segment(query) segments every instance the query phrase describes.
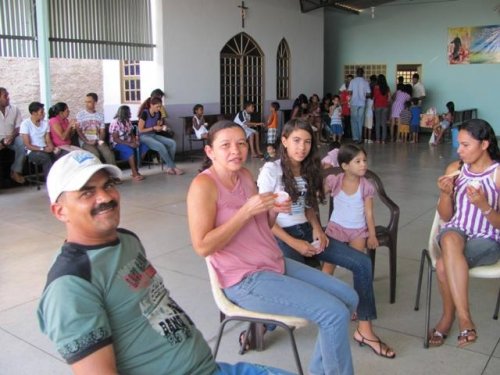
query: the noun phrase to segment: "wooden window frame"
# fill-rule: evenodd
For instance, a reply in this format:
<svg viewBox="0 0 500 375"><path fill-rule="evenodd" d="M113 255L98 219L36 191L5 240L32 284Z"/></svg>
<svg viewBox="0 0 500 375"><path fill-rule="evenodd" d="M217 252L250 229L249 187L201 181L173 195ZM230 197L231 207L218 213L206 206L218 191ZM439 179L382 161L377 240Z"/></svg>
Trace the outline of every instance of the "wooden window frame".
<svg viewBox="0 0 500 375"><path fill-rule="evenodd" d="M120 63L121 99L121 102L127 104L132 104L141 103L141 89L140 66L140 61L136 60L121 60ZM131 68L132 68L134 74L130 74ZM128 70L128 73L125 71Z"/></svg>

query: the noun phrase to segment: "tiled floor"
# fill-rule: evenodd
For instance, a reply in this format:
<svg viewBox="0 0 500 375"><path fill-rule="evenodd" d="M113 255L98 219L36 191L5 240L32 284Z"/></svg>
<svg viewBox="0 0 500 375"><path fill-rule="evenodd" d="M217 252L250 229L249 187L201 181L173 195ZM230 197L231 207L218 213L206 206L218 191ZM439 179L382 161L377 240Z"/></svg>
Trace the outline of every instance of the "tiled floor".
<svg viewBox="0 0 500 375"><path fill-rule="evenodd" d="M457 326L453 329L444 347L425 350L422 344L422 334L424 321L423 300L421 310L416 312L413 308L420 254L421 250L426 244L438 194L435 180L455 156L450 144L433 149L424 143L417 145L386 144L366 144L371 168L381 176L389 195L401 208L398 251L398 271L396 304L389 304L388 281L388 261L386 249L380 249L376 260L375 288L379 319L374 322L377 332L397 350L397 357L393 361L377 357L368 349L351 343L356 374L500 374L500 323L491 319L499 284L498 280L471 280L471 309L478 328L479 338L477 343L464 349L456 348ZM50 342L39 331L35 314L38 298L43 288L47 271L54 254L64 239L64 227L50 215L46 191L24 187L0 191L0 210L3 219L0 230L0 374L69 374L69 368L63 363ZM164 278L174 297L195 321L211 345L218 329L218 314L210 293L207 274L203 259L197 257L191 248L187 225L185 197L188 185L199 167L198 163L185 162L180 164L188 173L183 176L168 176L157 168L143 169L148 179L139 183L127 180L120 186L122 197L122 226L135 232L140 236L153 263ZM266 336L266 350L259 353L253 351L240 357L237 353L237 335L243 327L233 325L223 339L218 359L229 362L254 361L294 370L294 365L286 335L278 330ZM309 326L296 332L302 362L305 369L311 355L316 330ZM434 284L431 318L434 323L439 315L439 298ZM376 203L376 219L382 224L387 216L383 206ZM335 275L351 282L351 275L340 269ZM253 160L249 166L256 173L261 163ZM322 207L322 217L326 219L327 207Z"/></svg>

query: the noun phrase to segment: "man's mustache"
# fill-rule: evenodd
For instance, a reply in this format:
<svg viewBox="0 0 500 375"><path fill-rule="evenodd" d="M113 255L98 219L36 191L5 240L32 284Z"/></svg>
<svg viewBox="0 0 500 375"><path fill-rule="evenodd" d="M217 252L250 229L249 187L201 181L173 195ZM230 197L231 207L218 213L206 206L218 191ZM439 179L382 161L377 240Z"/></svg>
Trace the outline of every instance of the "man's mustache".
<svg viewBox="0 0 500 375"><path fill-rule="evenodd" d="M91 215L94 216L98 214L103 211L110 209L116 208L118 205L118 204L115 200L111 200L111 201L104 203L101 204L91 210Z"/></svg>

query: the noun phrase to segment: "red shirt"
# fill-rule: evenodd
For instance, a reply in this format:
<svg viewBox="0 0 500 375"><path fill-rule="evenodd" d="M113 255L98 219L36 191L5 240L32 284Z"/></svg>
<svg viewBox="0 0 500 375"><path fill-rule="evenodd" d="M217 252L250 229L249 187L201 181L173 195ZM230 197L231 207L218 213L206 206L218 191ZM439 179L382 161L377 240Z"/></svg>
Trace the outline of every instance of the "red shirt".
<svg viewBox="0 0 500 375"><path fill-rule="evenodd" d="M350 99L349 91L345 90L340 93L341 113L342 116L349 116L350 114L350 104L349 106Z"/></svg>
<svg viewBox="0 0 500 375"><path fill-rule="evenodd" d="M387 95L382 95L381 91L378 85L375 85L374 88L373 92L374 100L374 108L388 108L389 106L389 101L390 94L389 90L386 94Z"/></svg>

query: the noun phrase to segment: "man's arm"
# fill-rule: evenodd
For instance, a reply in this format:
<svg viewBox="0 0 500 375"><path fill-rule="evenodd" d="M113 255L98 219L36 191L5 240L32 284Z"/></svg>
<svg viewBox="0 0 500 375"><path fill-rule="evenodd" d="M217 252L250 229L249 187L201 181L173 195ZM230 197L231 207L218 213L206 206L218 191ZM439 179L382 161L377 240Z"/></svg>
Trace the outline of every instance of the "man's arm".
<svg viewBox="0 0 500 375"><path fill-rule="evenodd" d="M110 375L117 375L118 373L116 366L114 350L112 345L110 344L96 351L82 359L76 362L71 365L72 370L75 375L85 375L89 374Z"/></svg>

